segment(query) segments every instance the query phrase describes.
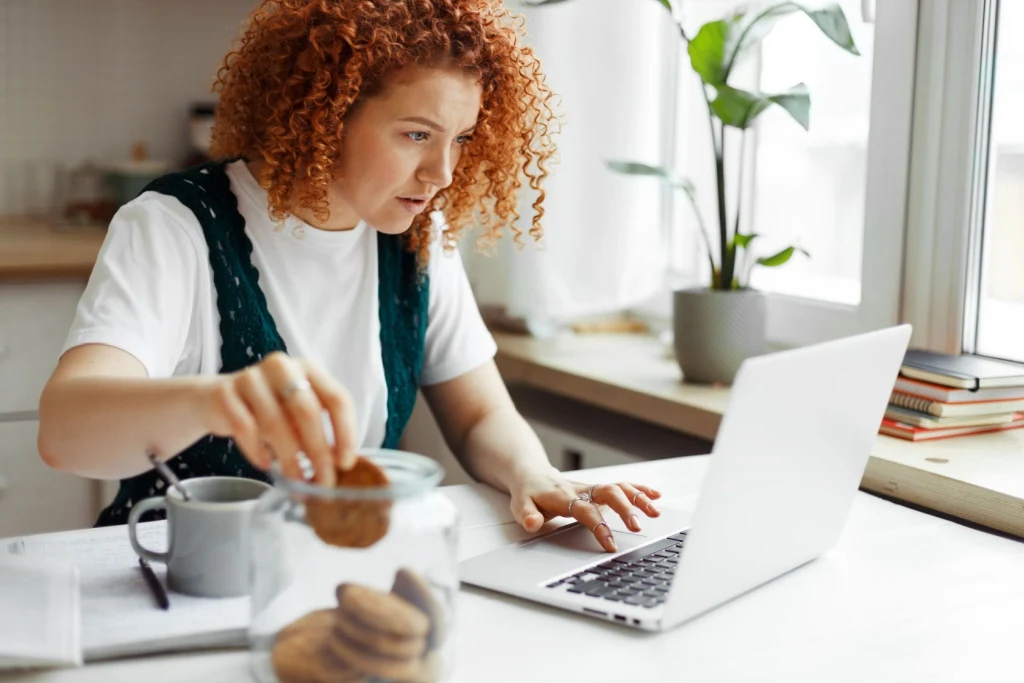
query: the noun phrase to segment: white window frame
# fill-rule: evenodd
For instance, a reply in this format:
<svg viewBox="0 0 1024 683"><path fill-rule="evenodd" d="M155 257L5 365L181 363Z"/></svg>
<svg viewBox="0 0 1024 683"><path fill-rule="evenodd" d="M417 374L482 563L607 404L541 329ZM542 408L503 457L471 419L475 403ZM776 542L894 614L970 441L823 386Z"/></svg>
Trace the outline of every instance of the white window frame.
<svg viewBox="0 0 1024 683"><path fill-rule="evenodd" d="M991 103L993 42L996 22L996 3L991 0L964 2L960 0L931 0L921 5L911 184L907 227L902 319L915 327L911 345L947 353L972 352L977 311L981 240L985 203L984 190L989 169L988 144ZM965 320L970 328L965 336Z"/></svg>
<svg viewBox="0 0 1024 683"><path fill-rule="evenodd" d="M768 299L768 339L774 346L799 346L889 326L899 322L905 225L908 207L918 19L918 3L910 0L889 0L877 3L874 19L875 29L865 201L860 304L855 306L771 293Z"/></svg>

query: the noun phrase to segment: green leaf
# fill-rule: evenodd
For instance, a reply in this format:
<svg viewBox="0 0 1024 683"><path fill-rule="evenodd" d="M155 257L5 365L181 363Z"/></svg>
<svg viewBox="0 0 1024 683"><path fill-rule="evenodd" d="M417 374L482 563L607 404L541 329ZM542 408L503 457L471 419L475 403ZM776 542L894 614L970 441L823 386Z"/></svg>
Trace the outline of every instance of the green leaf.
<svg viewBox="0 0 1024 683"><path fill-rule="evenodd" d="M613 161L607 161L606 164L610 169L624 174L650 176L658 177L674 188L682 189L689 194L694 194L694 187L690 181L674 174L666 169L637 162Z"/></svg>
<svg viewBox="0 0 1024 683"><path fill-rule="evenodd" d="M736 247L743 248L747 248L752 241L760 235L755 233L747 235L736 233L734 237L734 242Z"/></svg>
<svg viewBox="0 0 1024 683"><path fill-rule="evenodd" d="M693 68L708 85L717 86L725 85L731 72L742 56L760 42L780 19L801 11L814 22L823 34L841 48L855 55L860 54L856 46L848 23L841 7L835 3L816 9L811 9L794 2L782 2L758 12L740 13L727 20L711 22L703 26L687 48Z"/></svg>
<svg viewBox="0 0 1024 683"><path fill-rule="evenodd" d="M796 251L802 252L805 256L809 256L808 252L801 248L791 246L773 255L766 257L758 258L757 263L764 266L771 267L776 267L788 262Z"/></svg>
<svg viewBox="0 0 1024 683"><path fill-rule="evenodd" d="M772 104L777 104L787 111L805 130L809 128L810 97L804 84L800 83L784 93L772 94L755 93L738 89L726 85L717 87L717 95L711 106L715 114L725 125L743 129L748 128L759 115Z"/></svg>
<svg viewBox="0 0 1024 683"><path fill-rule="evenodd" d="M826 7L814 10L801 7L800 9L816 24L823 34L841 48L854 55L861 55L855 43L848 23L841 7L834 3Z"/></svg>
<svg viewBox="0 0 1024 683"><path fill-rule="evenodd" d="M734 30L735 17L731 20L720 20L707 23L702 26L687 47L692 67L700 76L705 83L712 85L724 84L728 75L725 69L725 46L729 36Z"/></svg>
<svg viewBox="0 0 1024 683"><path fill-rule="evenodd" d="M666 169L636 162L614 161L606 161L606 165L612 170L626 174L657 177L674 188L681 189L686 193L698 224L698 232L704 244L712 272L718 271L715 264L708 231L699 210L697 197L695 188L690 181L674 174Z"/></svg>

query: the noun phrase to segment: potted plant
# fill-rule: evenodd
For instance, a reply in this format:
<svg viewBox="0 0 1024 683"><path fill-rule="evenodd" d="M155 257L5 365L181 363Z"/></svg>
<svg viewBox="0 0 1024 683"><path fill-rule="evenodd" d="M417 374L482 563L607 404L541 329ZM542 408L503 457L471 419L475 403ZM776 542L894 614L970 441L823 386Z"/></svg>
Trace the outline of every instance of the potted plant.
<svg viewBox="0 0 1024 683"><path fill-rule="evenodd" d="M608 166L617 172L655 177L685 194L692 206L711 269L711 279L707 287L674 292L673 310L676 353L686 381L730 383L743 360L764 351L766 328L766 300L764 294L749 287L750 272L755 266L776 267L785 264L796 253L808 254L798 246L789 246L773 254L753 257L757 233L741 224L740 202L742 187L736 187L737 209L731 222L728 217L725 160L725 129L738 129L742 141L760 114L773 105L781 107L805 129L809 129L810 95L802 82L782 93L764 93L740 89L730 85L728 80L743 57L755 50L777 21L791 15L803 15L815 24L827 38L851 54L859 55L845 16L838 3L814 9L791 1L734 13L729 17L704 24L691 39L675 7L681 0L656 0L672 14L694 71L699 75L712 135L718 207L713 221L704 221L697 203L697 191L691 182L668 169L630 161L609 161ZM567 0L539 0L529 5L556 4Z"/></svg>

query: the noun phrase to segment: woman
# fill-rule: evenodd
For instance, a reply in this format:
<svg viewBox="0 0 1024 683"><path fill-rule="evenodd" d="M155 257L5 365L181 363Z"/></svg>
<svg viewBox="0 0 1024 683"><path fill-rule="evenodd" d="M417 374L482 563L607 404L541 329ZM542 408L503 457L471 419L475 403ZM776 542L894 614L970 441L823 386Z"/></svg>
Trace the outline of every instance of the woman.
<svg viewBox="0 0 1024 683"><path fill-rule="evenodd" d="M496 346L481 320L454 247L469 219L479 215L485 242L493 242L517 218L516 195L523 174L537 194L530 235L540 238L545 164L552 157L550 92L518 25L497 0L267 0L255 12L237 48L228 54L214 87L221 93L212 146L216 162L159 179L115 215L59 362L41 398L39 449L48 465L85 476L123 479L118 495L97 524L125 523L131 505L163 488L142 453L157 453L182 477L227 475L263 478L275 458L287 477L304 477L303 453L320 485L332 485L336 467L349 468L360 446L396 447L420 386L450 446L471 475L509 493L515 520L532 532L547 518L570 514L592 529L606 551L617 548L596 504L611 506L631 529L639 530L638 510L653 517L657 491L630 483L592 487L568 481L551 467L535 434L514 408L493 361Z"/></svg>

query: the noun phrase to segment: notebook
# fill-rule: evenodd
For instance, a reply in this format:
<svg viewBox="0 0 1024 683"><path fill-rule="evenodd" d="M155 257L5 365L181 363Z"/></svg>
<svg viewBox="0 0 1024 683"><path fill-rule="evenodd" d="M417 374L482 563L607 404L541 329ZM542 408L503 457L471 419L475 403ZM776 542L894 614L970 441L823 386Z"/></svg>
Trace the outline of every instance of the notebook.
<svg viewBox="0 0 1024 683"><path fill-rule="evenodd" d="M881 423L880 433L889 436L914 441L930 440L962 436L983 434L1014 429L1024 427L1024 419L1018 419L1004 424L948 428L930 428L916 427L891 420L887 418Z"/></svg>
<svg viewBox="0 0 1024 683"><path fill-rule="evenodd" d="M0 554L0 660L0 670L9 669L47 667L72 667L82 665L81 638L81 619L79 599L79 576L77 568L72 564Z"/></svg>
<svg viewBox="0 0 1024 683"><path fill-rule="evenodd" d="M890 404L938 417L955 417L980 416L1011 413L1024 411L1024 399L1000 401L981 401L954 403L948 403L897 391L893 391L890 398Z"/></svg>
<svg viewBox="0 0 1024 683"><path fill-rule="evenodd" d="M944 386L974 390L997 387L1024 387L1024 364L996 360L973 355L952 355L937 353L916 349L907 350L900 372L904 376L938 384Z"/></svg>
<svg viewBox="0 0 1024 683"><path fill-rule="evenodd" d="M54 564L64 563L76 566L78 571L81 615L81 656L84 662L135 655L207 648L248 646L249 597L216 599L200 598L169 592L171 607L166 611L159 609L146 583L128 539L125 525L0 540L0 558L5 553ZM139 540L147 547L159 550L166 547L166 520L138 524ZM152 564L159 579L166 585L166 571L164 565ZM0 622L8 616L0 613Z"/></svg>
<svg viewBox="0 0 1024 683"><path fill-rule="evenodd" d="M895 390L905 393L947 403L958 403L997 400L1024 400L1024 387L1004 387L986 388L975 390L953 388L901 376L896 379Z"/></svg>
<svg viewBox="0 0 1024 683"><path fill-rule="evenodd" d="M909 425L929 429L949 427L965 427L991 425L1008 423L1021 416L1013 413L967 416L939 417L914 410L892 405L888 405L884 414L886 418Z"/></svg>

